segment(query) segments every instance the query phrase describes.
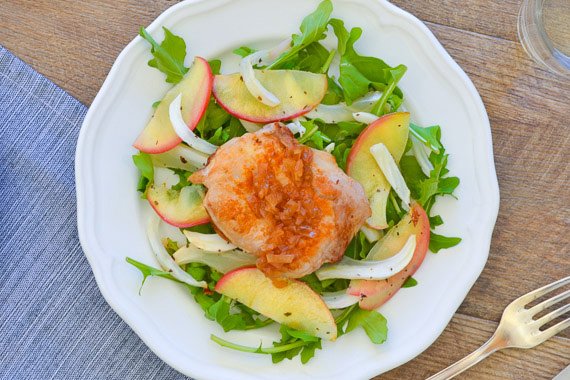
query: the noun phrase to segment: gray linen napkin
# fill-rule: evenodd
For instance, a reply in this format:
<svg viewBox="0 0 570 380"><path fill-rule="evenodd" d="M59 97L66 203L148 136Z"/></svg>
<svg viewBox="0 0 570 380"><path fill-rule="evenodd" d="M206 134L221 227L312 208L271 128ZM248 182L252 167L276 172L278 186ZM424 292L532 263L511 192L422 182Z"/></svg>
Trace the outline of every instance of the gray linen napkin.
<svg viewBox="0 0 570 380"><path fill-rule="evenodd" d="M74 156L77 136L87 108L83 105L0 46L0 321L0 379L181 379L186 378L159 360L108 306L99 292L90 268L79 244L76 226L76 209L74 175Z"/></svg>

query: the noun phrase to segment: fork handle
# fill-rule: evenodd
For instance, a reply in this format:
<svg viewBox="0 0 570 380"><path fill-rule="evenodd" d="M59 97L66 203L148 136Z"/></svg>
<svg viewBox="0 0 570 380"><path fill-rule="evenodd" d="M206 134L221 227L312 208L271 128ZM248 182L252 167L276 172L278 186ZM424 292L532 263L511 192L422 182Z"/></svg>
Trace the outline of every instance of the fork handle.
<svg viewBox="0 0 570 380"><path fill-rule="evenodd" d="M489 340L478 349L462 359L425 380L445 380L450 379L461 373L481 361L494 352L506 347L505 340L494 334Z"/></svg>

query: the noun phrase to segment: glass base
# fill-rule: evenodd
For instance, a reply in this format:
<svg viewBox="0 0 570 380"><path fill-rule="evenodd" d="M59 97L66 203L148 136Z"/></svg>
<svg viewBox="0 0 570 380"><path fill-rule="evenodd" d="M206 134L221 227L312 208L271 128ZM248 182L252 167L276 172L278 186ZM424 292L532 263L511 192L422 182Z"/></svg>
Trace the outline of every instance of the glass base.
<svg viewBox="0 0 570 380"><path fill-rule="evenodd" d="M521 44L528 55L535 61L551 71L557 74L570 78L570 58L554 47L544 29L542 22L542 9L543 1L539 0L527 0L522 3L519 14L518 21L518 34Z"/></svg>

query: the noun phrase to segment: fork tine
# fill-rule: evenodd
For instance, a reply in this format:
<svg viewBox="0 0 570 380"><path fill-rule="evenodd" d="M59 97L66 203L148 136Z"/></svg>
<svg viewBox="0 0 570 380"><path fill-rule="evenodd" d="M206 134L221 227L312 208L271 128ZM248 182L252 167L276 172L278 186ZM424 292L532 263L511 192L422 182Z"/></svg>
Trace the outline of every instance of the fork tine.
<svg viewBox="0 0 570 380"><path fill-rule="evenodd" d="M530 315L534 315L561 301L566 299L566 298L570 297L570 289L567 290L555 296L536 305L529 309L528 311Z"/></svg>
<svg viewBox="0 0 570 380"><path fill-rule="evenodd" d="M558 309L551 312L543 316L535 321L534 324L538 326L541 326L566 313L570 311L570 304L566 304Z"/></svg>
<svg viewBox="0 0 570 380"><path fill-rule="evenodd" d="M523 306L544 295L547 293L552 291L565 285L570 284L570 276L559 280L530 292L520 297L511 303L512 305Z"/></svg>
<svg viewBox="0 0 570 380"><path fill-rule="evenodd" d="M537 337L539 339L543 342L549 339L555 335L569 327L570 327L570 318L568 318L547 329L540 333Z"/></svg>

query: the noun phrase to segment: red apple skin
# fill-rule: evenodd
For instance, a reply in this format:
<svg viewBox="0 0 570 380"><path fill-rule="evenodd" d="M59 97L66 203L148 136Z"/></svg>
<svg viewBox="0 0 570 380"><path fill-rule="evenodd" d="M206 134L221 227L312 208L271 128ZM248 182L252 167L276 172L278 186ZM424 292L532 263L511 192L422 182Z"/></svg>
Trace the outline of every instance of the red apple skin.
<svg viewBox="0 0 570 380"><path fill-rule="evenodd" d="M169 110L170 103L181 93L183 94L182 105L182 110L183 118L190 130L194 130L205 111L208 105L212 89L214 76L208 63L204 58L196 57L189 71L179 84L168 91L155 111L151 119L133 145L137 149L145 153L154 154L162 153L171 149L178 145L182 141L175 131L170 123Z"/></svg>
<svg viewBox="0 0 570 380"><path fill-rule="evenodd" d="M246 267L237 268L229 272L228 272L223 276L218 281L215 286L214 291L215 291L221 294L224 288L231 279L237 275L241 273L241 271L244 271L256 269L256 267L254 266L244 266Z"/></svg>
<svg viewBox="0 0 570 380"><path fill-rule="evenodd" d="M228 107L223 103L221 103L214 93L214 97L218 105L231 115L239 119L254 123L261 124L266 124L276 122L281 122L291 120L299 117L304 115L308 113L315 108L318 104L311 105L307 108L303 109L296 113L285 115L274 118L270 118L256 117L251 115L241 114L232 109Z"/></svg>
<svg viewBox="0 0 570 380"><path fill-rule="evenodd" d="M325 75L292 70L258 70L258 76L266 88L281 100L281 104L275 107L265 105L251 95L243 82L239 73L226 75L215 75L212 92L214 97L219 105L230 114L240 119L256 123L267 123L290 120L308 113L319 104L326 93L328 86L328 82Z"/></svg>
<svg viewBox="0 0 570 380"><path fill-rule="evenodd" d="M147 199L152 208L161 219L167 223L176 227L183 228L187 228L208 223L211 221L209 216L203 207L201 211L182 217L178 213L172 212L164 207L162 198L150 189L147 192Z"/></svg>
<svg viewBox="0 0 570 380"><path fill-rule="evenodd" d="M247 306L276 321L296 329L302 330L324 339L335 340L337 336L337 328L333 316L321 297L302 281L291 280L283 287L279 288L257 268L249 266L236 269L225 274L216 284L215 291L237 300Z"/></svg>
<svg viewBox="0 0 570 380"><path fill-rule="evenodd" d="M361 297L359 305L363 310L374 310L386 303L401 287L408 277L413 275L421 265L426 255L428 249L430 237L430 228L428 216L424 210L418 203L412 205L410 212L399 224L401 228L399 235L393 238L399 241L394 240L388 243L396 244L402 247L410 235L416 234L416 247L411 261L402 271L385 280L352 280L346 293ZM397 243L401 240L401 245Z"/></svg>
<svg viewBox="0 0 570 380"><path fill-rule="evenodd" d="M398 163L404 152L408 138L410 116L408 112L396 112L381 117L366 127L360 134L356 140L348 155L346 168L347 174L359 182L363 187L369 200L378 188L388 192L391 187L378 166L374 158L370 152L370 147L379 143L383 143Z"/></svg>

